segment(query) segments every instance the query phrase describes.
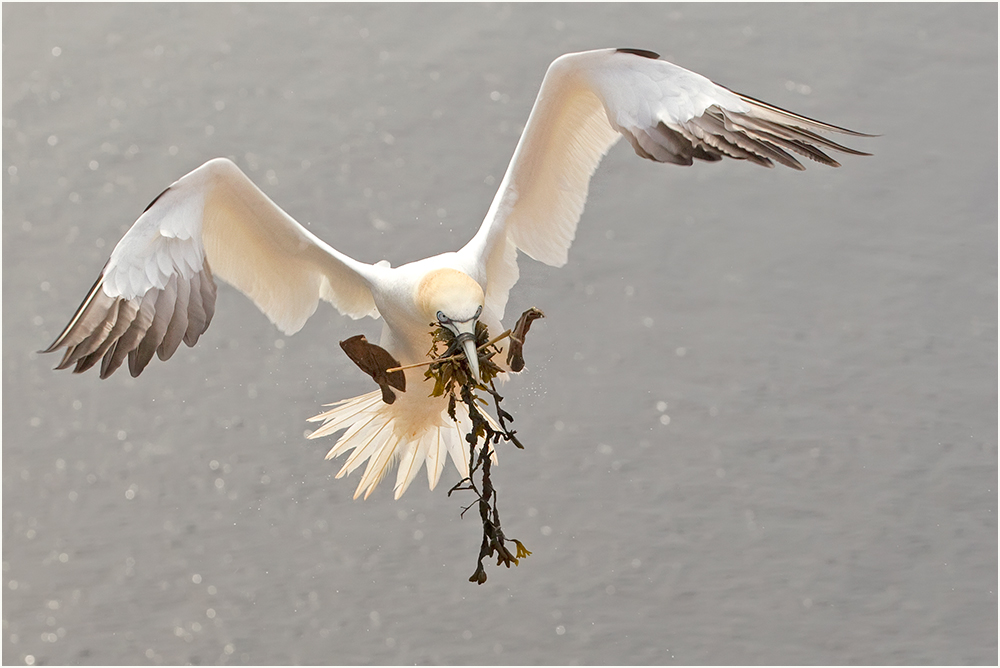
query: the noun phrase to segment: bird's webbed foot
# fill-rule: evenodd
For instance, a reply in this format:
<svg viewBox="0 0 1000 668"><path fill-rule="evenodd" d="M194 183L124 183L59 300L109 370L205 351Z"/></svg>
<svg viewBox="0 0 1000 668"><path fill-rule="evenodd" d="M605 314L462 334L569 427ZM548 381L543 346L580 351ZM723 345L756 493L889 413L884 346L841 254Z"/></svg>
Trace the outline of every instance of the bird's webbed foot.
<svg viewBox="0 0 1000 668"><path fill-rule="evenodd" d="M378 384L382 392L382 399L387 404L392 404L395 400L395 395L390 387L404 392L406 388L405 375L403 371L398 369L400 363L389 353L384 349L367 341L365 335L358 335L340 342L340 345L349 358Z"/></svg>

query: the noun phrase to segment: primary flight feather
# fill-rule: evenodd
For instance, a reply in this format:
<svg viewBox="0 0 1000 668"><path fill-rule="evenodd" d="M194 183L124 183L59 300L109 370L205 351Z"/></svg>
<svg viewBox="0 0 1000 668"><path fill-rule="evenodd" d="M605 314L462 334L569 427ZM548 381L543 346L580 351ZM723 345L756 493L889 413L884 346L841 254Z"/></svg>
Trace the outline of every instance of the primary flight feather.
<svg viewBox="0 0 1000 668"><path fill-rule="evenodd" d="M102 272L68 325L45 352L67 349L57 369L86 370L100 363L100 376L105 379L127 360L131 375L138 376L155 354L166 361L183 341L192 347L210 324L215 307L217 277L245 293L280 330L288 335L298 331L323 299L351 318L383 318L381 346L404 365L424 361L431 344L429 323L437 322L461 339L473 377L478 375L474 341L477 320L499 334L509 291L518 279L517 251L552 266L564 265L586 200L590 178L607 150L623 136L641 158L683 165L732 157L769 167L776 163L803 170L798 156L837 168L827 151L867 155L826 138L819 133L871 136L810 119L735 92L640 49L606 49L563 55L550 65L504 178L478 232L463 248L393 268L386 263L368 264L350 258L319 239L278 207L230 159L215 158L179 179L153 201L116 246ZM425 463L430 489L437 485L449 455L463 477L470 471L465 436L471 424L466 409L459 403L454 420L448 415L446 398L430 397L422 386L424 370L408 369L405 391L388 405L379 390L334 404L330 410L312 419L323 422L310 439L346 430L330 451L328 458L351 452L337 478L367 463L354 496L368 495L398 461L395 497L401 496Z"/></svg>

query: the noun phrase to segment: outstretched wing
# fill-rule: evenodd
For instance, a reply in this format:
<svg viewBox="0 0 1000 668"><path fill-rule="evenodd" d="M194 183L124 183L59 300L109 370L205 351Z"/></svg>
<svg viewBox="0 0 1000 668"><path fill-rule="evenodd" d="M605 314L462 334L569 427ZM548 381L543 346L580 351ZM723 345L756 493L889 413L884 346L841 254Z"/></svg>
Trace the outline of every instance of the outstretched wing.
<svg viewBox="0 0 1000 668"><path fill-rule="evenodd" d="M840 165L823 151L830 150L868 156L818 135L819 131L868 136L792 113L721 87L702 76L659 59L656 53L629 49L605 49L561 56L550 65L510 164L481 229L460 252L468 264L485 271L486 306L502 317L509 290L518 279L517 249L548 265L563 266L587 197L590 178L605 153L623 135L642 158L690 166L694 159L716 161L726 157L747 160L770 168L776 162L797 169L805 169L792 153L835 167Z"/></svg>
<svg viewBox="0 0 1000 668"><path fill-rule="evenodd" d="M332 303L341 312L352 317L378 316L366 276L374 267L346 257L316 237L277 206L229 159L213 159L180 179L157 197L119 242L94 285L66 328L45 352L67 348L57 370L76 365L74 371L83 372L101 361L101 378L111 375L128 357L130 374L137 377L155 354L166 361L183 341L192 347L211 322L217 294L213 274L245 293L278 328L289 335L299 330L316 309L320 298Z"/></svg>

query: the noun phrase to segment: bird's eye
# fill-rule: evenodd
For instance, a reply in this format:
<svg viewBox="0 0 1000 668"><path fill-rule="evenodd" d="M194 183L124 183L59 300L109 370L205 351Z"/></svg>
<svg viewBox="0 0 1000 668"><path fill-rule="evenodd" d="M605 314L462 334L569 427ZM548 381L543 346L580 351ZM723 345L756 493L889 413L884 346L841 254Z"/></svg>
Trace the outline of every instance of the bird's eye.
<svg viewBox="0 0 1000 668"><path fill-rule="evenodd" d="M446 316L439 310L436 314L437 320L438 318L439 323L444 324L451 322L451 319Z"/></svg>

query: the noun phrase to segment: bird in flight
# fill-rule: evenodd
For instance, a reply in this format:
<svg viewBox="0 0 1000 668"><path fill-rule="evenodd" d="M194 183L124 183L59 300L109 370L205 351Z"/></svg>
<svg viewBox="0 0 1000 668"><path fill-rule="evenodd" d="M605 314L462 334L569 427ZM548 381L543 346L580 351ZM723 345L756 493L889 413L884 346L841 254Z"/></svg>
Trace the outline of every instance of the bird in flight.
<svg viewBox="0 0 1000 668"><path fill-rule="evenodd" d="M349 318L382 318L380 346L403 365L425 362L431 345L431 323L447 329L461 342L471 376L479 378L475 339L477 321L500 333L509 291L518 279L518 251L550 266L564 266L587 197L589 181L604 154L623 136L642 158L681 165L732 158L771 167L776 163L801 171L800 156L832 167L840 166L826 151L869 156L824 137L821 133L869 136L802 116L730 90L641 49L604 49L563 55L551 63L499 189L478 232L462 248L392 268L387 261L370 264L353 259L325 243L278 207L230 159L213 159L179 179L154 199L116 246L99 277L65 329L45 352L67 349L57 368L82 372L99 364L100 378L107 378L127 360L131 376L139 376L155 354L166 361L182 342L193 347L213 319L217 277L244 293L286 335L299 331L323 299ZM338 479L368 462L355 494L367 497L395 463L399 466L393 493L398 500L425 464L430 489L437 485L449 455L462 476L469 476L468 410L459 403L453 420L444 397L431 397L423 383L423 369L406 369L406 390L388 404L379 390L330 405L331 409L311 419L323 423L309 438L325 436L344 430L326 458L349 453ZM500 369L511 371L499 354Z"/></svg>

